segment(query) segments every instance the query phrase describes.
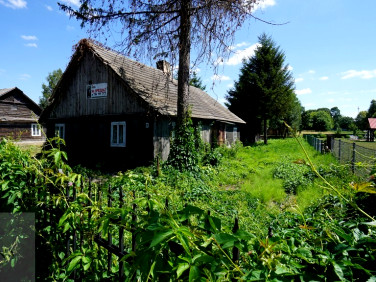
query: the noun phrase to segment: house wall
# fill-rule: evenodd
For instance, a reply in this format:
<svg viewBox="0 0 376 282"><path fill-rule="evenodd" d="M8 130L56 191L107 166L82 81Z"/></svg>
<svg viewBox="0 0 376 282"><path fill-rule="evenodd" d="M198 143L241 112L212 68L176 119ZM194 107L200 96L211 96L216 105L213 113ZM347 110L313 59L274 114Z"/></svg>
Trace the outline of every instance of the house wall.
<svg viewBox="0 0 376 282"><path fill-rule="evenodd" d="M60 85L56 96L60 99L56 106L50 114L50 118L65 118L82 116L105 115L118 115L127 114L144 113L146 109L135 96L131 91L128 91L127 86L118 77L111 68L106 65L88 51L81 60L80 64L71 67L65 74L64 83ZM91 84L98 84L101 83L107 83L107 97L95 98L88 97L87 92L87 86Z"/></svg>
<svg viewBox="0 0 376 282"><path fill-rule="evenodd" d="M153 159L153 123L147 118L143 116L125 115L120 116L92 117L87 117L64 119L56 119L53 123L49 123L48 132L50 133L55 131L55 124L64 124L65 132L64 137L67 146L63 149L67 151L70 163L75 164L80 164L92 167L98 167L106 169L125 169L143 165L149 165ZM125 147L111 147L111 122L116 122L118 121L125 122L126 126L125 138L126 142ZM146 123L149 123L149 128L146 127Z"/></svg>
<svg viewBox="0 0 376 282"><path fill-rule="evenodd" d="M159 157L164 161L166 161L168 157L170 149L170 139L172 132L173 128L172 127L172 122L169 118L163 117L159 117L159 118L155 120L154 125L153 145L154 149L153 156L155 158Z"/></svg>
<svg viewBox="0 0 376 282"><path fill-rule="evenodd" d="M40 112L40 108L34 104L27 98L25 98L25 94L21 91L16 88L15 89L4 95L0 98L0 137L4 138L11 138L15 140L29 140L42 141L45 139L43 133L39 136L32 136L31 128L32 124L37 124Z"/></svg>

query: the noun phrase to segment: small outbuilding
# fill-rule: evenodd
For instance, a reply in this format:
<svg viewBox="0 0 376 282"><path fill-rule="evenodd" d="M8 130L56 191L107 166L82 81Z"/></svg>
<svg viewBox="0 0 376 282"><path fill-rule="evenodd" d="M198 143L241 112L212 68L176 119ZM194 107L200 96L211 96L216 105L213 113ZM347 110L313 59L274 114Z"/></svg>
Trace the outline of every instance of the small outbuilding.
<svg viewBox="0 0 376 282"><path fill-rule="evenodd" d="M376 129L376 118L368 118L369 127L368 128L367 137L367 141L370 142L374 142L374 133Z"/></svg>
<svg viewBox="0 0 376 282"><path fill-rule="evenodd" d="M14 88L0 89L0 138L11 138L17 141L44 141L44 136L38 123L38 120L42 110L39 106L19 89L15 86Z"/></svg>
<svg viewBox="0 0 376 282"><path fill-rule="evenodd" d="M170 66L166 61L157 62L157 69L130 59L112 50L87 39L83 39L77 45L76 50L52 95L50 103L41 115L40 122L46 125L48 138L57 135L66 140L66 150L71 161L84 164L102 164L106 166L131 167L148 163L158 156L164 160L168 157L170 146L170 138L175 124L177 109L177 80L173 79ZM240 139L240 126L245 122L203 91L191 85L189 89L189 103L191 107L193 122L201 124L201 136L205 142L216 142L229 145Z"/></svg>

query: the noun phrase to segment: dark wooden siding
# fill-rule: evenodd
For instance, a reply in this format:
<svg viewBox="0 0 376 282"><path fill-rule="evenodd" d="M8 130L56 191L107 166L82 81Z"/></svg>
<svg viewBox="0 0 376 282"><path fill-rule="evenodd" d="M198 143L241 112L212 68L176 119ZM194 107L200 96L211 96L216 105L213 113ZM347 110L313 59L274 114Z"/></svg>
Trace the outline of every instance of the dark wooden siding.
<svg viewBox="0 0 376 282"><path fill-rule="evenodd" d="M86 117L67 119L58 119L48 123L49 138L54 134L54 128L55 124L65 124L65 132L66 150L71 164L79 164L106 169L125 169L150 164L153 159L153 122L144 116L134 115L125 115L121 116L91 117ZM120 121L126 121L126 147L111 147L111 122L117 122ZM146 128L146 123L149 123L149 128Z"/></svg>
<svg viewBox="0 0 376 282"><path fill-rule="evenodd" d="M64 84L60 86L58 96L60 100L49 117L54 118L65 118L83 116L116 115L142 113L147 110L142 106L140 102L127 88L124 82L115 74L111 68L106 65L90 53L87 53L81 60L76 68L72 67L65 73ZM87 85L92 84L97 84L100 83L107 83L107 97L103 98L93 98L87 97Z"/></svg>
<svg viewBox="0 0 376 282"><path fill-rule="evenodd" d="M172 128L172 121L167 117L160 117L155 121L154 128L154 133L153 144L154 150L153 154L154 158L160 157L163 161L167 160L169 154L170 148L170 140Z"/></svg>
<svg viewBox="0 0 376 282"><path fill-rule="evenodd" d="M41 111L39 107L28 98L22 91L15 87L14 89L3 95L0 99L0 137L11 138L15 140L44 140L43 132L40 136L32 136L31 128L32 124L38 123L38 119Z"/></svg>

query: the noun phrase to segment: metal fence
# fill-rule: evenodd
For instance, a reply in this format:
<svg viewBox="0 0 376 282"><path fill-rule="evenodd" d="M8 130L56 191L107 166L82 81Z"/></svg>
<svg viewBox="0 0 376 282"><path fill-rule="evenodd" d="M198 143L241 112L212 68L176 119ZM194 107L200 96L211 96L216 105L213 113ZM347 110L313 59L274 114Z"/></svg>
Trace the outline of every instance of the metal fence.
<svg viewBox="0 0 376 282"><path fill-rule="evenodd" d="M328 138L327 140L323 140L315 137L311 135L306 135L305 138L308 143L318 151L322 153L327 153L331 152L341 164L348 165L353 173L359 176L369 176L372 171L375 167L376 163L376 150L364 147L354 142L350 143L350 142L341 141L340 139Z"/></svg>

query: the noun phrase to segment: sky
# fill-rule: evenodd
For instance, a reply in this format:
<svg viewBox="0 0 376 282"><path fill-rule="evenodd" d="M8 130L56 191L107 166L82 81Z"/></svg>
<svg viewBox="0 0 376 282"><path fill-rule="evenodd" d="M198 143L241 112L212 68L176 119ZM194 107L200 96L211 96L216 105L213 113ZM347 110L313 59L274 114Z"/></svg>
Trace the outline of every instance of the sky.
<svg viewBox="0 0 376 282"><path fill-rule="evenodd" d="M376 18L373 14L376 10L376 0L351 1L345 0L264 0L254 12L254 16L262 20L281 25L271 25L251 17L237 33L229 57L224 58L217 71L203 63L197 66L196 70L206 86L206 91L219 102L224 103L226 94L238 79L243 60L253 55L260 35L264 33L270 36L285 54L285 62L289 67L295 79L295 92L302 105L306 110L310 109L338 107L343 116L356 117L359 111L368 110L371 100L376 98ZM0 0L0 89L17 87L37 103L42 93L42 84L47 83L46 78L50 72L59 68L64 71L69 62L74 45L82 38L88 37L86 30L80 28L79 22L60 11L56 0ZM77 8L79 0L60 0Z"/></svg>

